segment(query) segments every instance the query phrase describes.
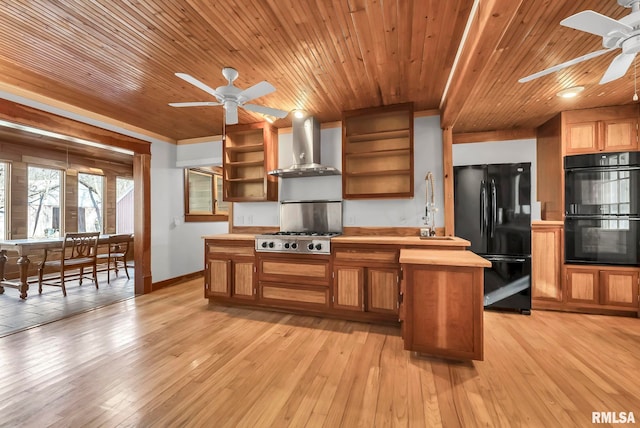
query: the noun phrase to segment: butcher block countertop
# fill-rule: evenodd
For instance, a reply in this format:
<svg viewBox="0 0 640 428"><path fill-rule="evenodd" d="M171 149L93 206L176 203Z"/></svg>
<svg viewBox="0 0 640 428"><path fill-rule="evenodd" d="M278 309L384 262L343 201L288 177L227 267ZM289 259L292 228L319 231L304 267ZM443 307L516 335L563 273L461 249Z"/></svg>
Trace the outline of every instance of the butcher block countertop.
<svg viewBox="0 0 640 428"><path fill-rule="evenodd" d="M341 243L362 244L376 244L399 245L434 247L466 247L470 246L470 242L464 239L452 236L442 237L434 237L423 239L418 236L375 236L371 235L355 236L341 235L336 237L331 238L331 242L337 244Z"/></svg>
<svg viewBox="0 0 640 428"><path fill-rule="evenodd" d="M234 233L232 234L222 234L210 235L206 235L201 238L205 239L228 240L236 240L240 241L247 240L255 240L255 234L242 234Z"/></svg>
<svg viewBox="0 0 640 428"><path fill-rule="evenodd" d="M470 251L446 250L412 249L401 249L399 260L401 264L414 264L429 265L450 266L473 267L482 267L487 268L491 267L491 262L481 257Z"/></svg>

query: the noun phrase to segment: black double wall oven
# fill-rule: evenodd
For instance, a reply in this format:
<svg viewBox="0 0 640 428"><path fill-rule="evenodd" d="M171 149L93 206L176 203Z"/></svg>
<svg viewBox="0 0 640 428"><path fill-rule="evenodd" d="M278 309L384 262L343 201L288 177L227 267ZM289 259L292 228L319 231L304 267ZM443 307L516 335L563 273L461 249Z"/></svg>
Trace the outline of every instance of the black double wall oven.
<svg viewBox="0 0 640 428"><path fill-rule="evenodd" d="M636 266L640 264L640 152L618 152L569 156L565 157L565 262L577 264L624 265Z"/></svg>

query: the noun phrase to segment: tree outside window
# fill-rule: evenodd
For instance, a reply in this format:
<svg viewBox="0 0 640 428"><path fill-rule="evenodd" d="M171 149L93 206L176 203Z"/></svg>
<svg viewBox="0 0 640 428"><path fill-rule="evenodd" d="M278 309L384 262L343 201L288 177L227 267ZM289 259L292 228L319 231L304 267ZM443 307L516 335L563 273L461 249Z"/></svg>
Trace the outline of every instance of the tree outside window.
<svg viewBox="0 0 640 428"><path fill-rule="evenodd" d="M28 236L31 238L36 238L59 237L61 232L60 228L61 212L61 207L60 203L61 199L62 175L62 170L29 166L28 169Z"/></svg>
<svg viewBox="0 0 640 428"><path fill-rule="evenodd" d="M116 233L134 233L134 182L132 178L116 177Z"/></svg>
<svg viewBox="0 0 640 428"><path fill-rule="evenodd" d="M82 173L78 173L78 232L103 232L103 204L104 182L104 177L100 175Z"/></svg>

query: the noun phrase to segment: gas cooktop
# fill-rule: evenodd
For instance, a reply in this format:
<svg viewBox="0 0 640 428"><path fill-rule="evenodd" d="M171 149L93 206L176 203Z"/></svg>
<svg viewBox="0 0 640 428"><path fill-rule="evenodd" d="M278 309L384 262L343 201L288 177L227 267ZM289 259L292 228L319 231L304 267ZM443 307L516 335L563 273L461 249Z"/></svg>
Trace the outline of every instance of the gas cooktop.
<svg viewBox="0 0 640 428"><path fill-rule="evenodd" d="M280 231L256 236L256 251L263 252L297 253L308 254L330 254L330 238L341 234L337 232L289 231Z"/></svg>
<svg viewBox="0 0 640 428"><path fill-rule="evenodd" d="M267 233L262 236L296 236L307 237L305 236L314 237L331 237L340 235L340 232L328 232L306 231L277 231L279 232Z"/></svg>

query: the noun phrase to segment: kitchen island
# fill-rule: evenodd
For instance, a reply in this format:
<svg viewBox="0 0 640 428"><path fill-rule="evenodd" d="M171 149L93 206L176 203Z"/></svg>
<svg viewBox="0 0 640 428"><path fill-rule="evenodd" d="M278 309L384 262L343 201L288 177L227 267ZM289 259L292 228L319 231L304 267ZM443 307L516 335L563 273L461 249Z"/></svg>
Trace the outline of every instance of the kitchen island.
<svg viewBox="0 0 640 428"><path fill-rule="evenodd" d="M481 353L458 353L455 349L448 354L423 346L417 335L428 330L431 324L437 331L456 323L472 320L479 324L471 327L474 340L482 340L482 267L490 264L466 249L469 245L468 241L454 237L445 237L422 239L416 236L339 236L331 238L331 249L328 254L271 252L256 250L255 237L249 234L224 234L203 237L205 241L205 296L212 303L249 306L304 314L395 325L411 320L412 326L408 328L403 327L403 332L411 333L409 349L431 354L461 358L481 358ZM455 292L453 296L463 302L462 308L471 308L470 317L461 319L462 312L440 312L437 319L427 320L418 313L416 301L409 293L422 293L423 289L407 282L406 274L415 275L422 269L440 270ZM471 259L476 262L480 275L475 271L469 277L465 270L470 268ZM449 298L446 293L432 294L435 299ZM462 274L450 274L452 270L462 269ZM443 317L450 317L452 322L443 324ZM405 310L406 301L415 306Z"/></svg>
<svg viewBox="0 0 640 428"><path fill-rule="evenodd" d="M469 251L402 249L400 255L400 261L404 275L401 287L402 304L400 316L405 349L431 355L453 358L483 360L483 298L484 292L483 269L491 266L491 262Z"/></svg>

